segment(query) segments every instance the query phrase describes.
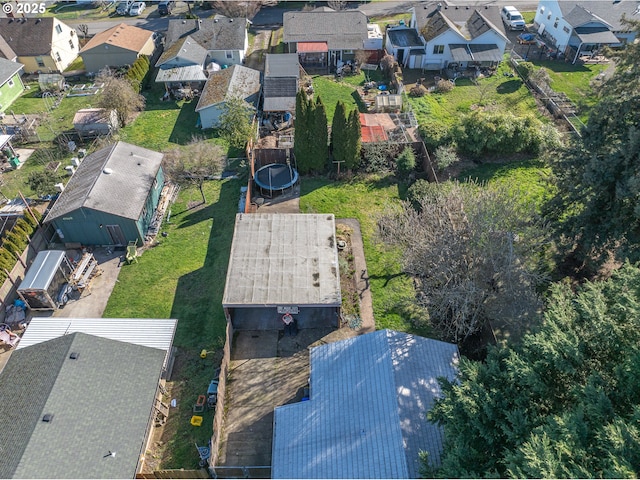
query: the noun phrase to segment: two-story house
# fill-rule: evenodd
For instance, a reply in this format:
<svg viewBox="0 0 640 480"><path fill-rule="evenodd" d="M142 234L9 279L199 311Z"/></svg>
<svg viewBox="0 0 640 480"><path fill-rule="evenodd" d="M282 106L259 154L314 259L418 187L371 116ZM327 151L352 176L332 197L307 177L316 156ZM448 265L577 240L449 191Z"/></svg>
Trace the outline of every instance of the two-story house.
<svg viewBox="0 0 640 480"><path fill-rule="evenodd" d="M79 53L79 42L75 30L54 17L45 17L41 18L0 18L0 36L15 53L19 62L23 64L25 73L41 73L62 72L76 59Z"/></svg>
<svg viewBox="0 0 640 480"><path fill-rule="evenodd" d="M640 20L640 2L633 0L607 1L593 0L588 2L567 0L540 0L534 20L534 25L538 32L542 36L568 58L575 62L580 55L594 52L605 46L618 46L628 43L632 43L635 39L635 33L630 26L622 23L623 15L632 20Z"/></svg>
<svg viewBox="0 0 640 480"><path fill-rule="evenodd" d="M6 111L13 102L22 94L24 87L21 77L23 66L22 64L2 58L0 58L0 112Z"/></svg>

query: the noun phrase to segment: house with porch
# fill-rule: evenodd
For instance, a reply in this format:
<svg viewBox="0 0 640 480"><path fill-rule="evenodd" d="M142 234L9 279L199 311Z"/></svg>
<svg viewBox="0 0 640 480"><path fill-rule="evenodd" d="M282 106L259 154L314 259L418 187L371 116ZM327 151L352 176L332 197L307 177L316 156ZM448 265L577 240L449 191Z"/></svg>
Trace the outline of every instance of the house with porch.
<svg viewBox="0 0 640 480"><path fill-rule="evenodd" d="M138 247L143 245L148 230L153 224L164 183L164 173L161 166L163 154L120 141L94 152L82 161L51 209L45 218L44 223L53 227L61 243L78 243L84 245L127 246L129 242L137 242Z"/></svg>
<svg viewBox="0 0 640 480"><path fill-rule="evenodd" d="M635 42L636 32L628 25L623 24L622 20L623 16L631 20L640 20L640 3L634 0L608 1L593 0L588 2L567 0L540 0L534 20L534 26L539 34L548 41L567 58L574 62L582 55L591 55L600 50L603 46L616 47Z"/></svg>
<svg viewBox="0 0 640 480"><path fill-rule="evenodd" d="M424 42L424 56L420 67L427 70L459 70L475 67L494 67L502 61L506 46L509 42L500 15L499 7L490 5L475 7L450 5L446 1L432 2L412 8L410 27L416 29ZM410 58L408 64L418 65L417 61Z"/></svg>
<svg viewBox="0 0 640 480"><path fill-rule="evenodd" d="M306 69L314 68L332 70L342 62L354 61L356 51L361 50L368 52L370 56L377 56L382 48L382 35L377 35L374 25L368 25L366 15L358 10L348 10L336 11L324 6L308 12L299 11L285 12L283 18L284 31L283 38L288 53L298 53L300 64Z"/></svg>
<svg viewBox="0 0 640 480"><path fill-rule="evenodd" d="M205 73L205 65L207 58L207 50L194 40L191 36L188 35L179 39L168 47L162 54L156 63L159 68L156 78L156 83L164 83L167 90L178 88L201 89L208 78Z"/></svg>
<svg viewBox="0 0 640 480"><path fill-rule="evenodd" d="M231 18L217 15L213 18L204 19L170 20L165 41L166 45L170 47L176 42L188 36L207 51L207 62L214 62L221 66L242 64L247 54L249 44L247 28L250 22L245 18Z"/></svg>
<svg viewBox="0 0 640 480"><path fill-rule="evenodd" d="M76 59L79 53L79 42L75 30L71 27L54 17L39 17L37 18L0 18L0 36L16 55L19 62L23 64L25 73L40 73L62 72Z"/></svg>
<svg viewBox="0 0 640 480"><path fill-rule="evenodd" d="M155 48L154 35L152 31L121 23L121 24L108 29L97 34L79 51L85 67L88 72L98 72L106 67L115 67L131 65L142 55L152 56Z"/></svg>
<svg viewBox="0 0 640 480"><path fill-rule="evenodd" d="M0 113L6 111L9 107L22 93L24 89L24 86L21 79L21 74L24 66L20 63L2 58L0 58Z"/></svg>

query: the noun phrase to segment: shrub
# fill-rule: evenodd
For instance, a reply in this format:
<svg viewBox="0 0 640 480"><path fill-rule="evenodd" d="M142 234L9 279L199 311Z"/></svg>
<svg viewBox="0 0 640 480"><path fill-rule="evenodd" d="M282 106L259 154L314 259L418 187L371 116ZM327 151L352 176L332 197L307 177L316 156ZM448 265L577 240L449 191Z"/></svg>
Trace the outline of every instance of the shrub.
<svg viewBox="0 0 640 480"><path fill-rule="evenodd" d="M535 70L535 67L533 63L529 62L520 62L518 65L517 69L521 76L525 81L529 79L531 75Z"/></svg>
<svg viewBox="0 0 640 480"><path fill-rule="evenodd" d="M450 144L448 145L442 145L437 148L435 152L435 164L438 170L442 171L460 160L457 154L455 145Z"/></svg>
<svg viewBox="0 0 640 480"><path fill-rule="evenodd" d="M415 209L419 209L421 200L432 195L434 188L437 188L437 184L432 184L426 180L422 179L418 179L410 186L407 192L407 200L412 204Z"/></svg>
<svg viewBox="0 0 640 480"><path fill-rule="evenodd" d="M422 85L415 85L415 86L411 88L409 94L414 97L422 97L429 91Z"/></svg>
<svg viewBox="0 0 640 480"><path fill-rule="evenodd" d="M392 160L397 152L397 146L388 142L377 142L375 143L366 143L362 144L363 160L363 167L366 172L371 173L384 173L392 170Z"/></svg>
<svg viewBox="0 0 640 480"><path fill-rule="evenodd" d="M449 142L450 129L443 123L436 121L429 121L419 126L419 133L425 144L428 150L433 151L439 146Z"/></svg>
<svg viewBox="0 0 640 480"><path fill-rule="evenodd" d="M415 170L416 165L416 161L415 154L412 148L407 146L404 149L396 159L396 164L398 173L401 177L405 177Z"/></svg>
<svg viewBox="0 0 640 480"><path fill-rule="evenodd" d="M446 93L452 91L455 85L451 80L442 79L437 82L436 87L437 92L442 93Z"/></svg>
<svg viewBox="0 0 640 480"><path fill-rule="evenodd" d="M396 68L397 64L396 59L391 54L387 54L381 59L380 63L382 70L386 77L390 79L392 75Z"/></svg>

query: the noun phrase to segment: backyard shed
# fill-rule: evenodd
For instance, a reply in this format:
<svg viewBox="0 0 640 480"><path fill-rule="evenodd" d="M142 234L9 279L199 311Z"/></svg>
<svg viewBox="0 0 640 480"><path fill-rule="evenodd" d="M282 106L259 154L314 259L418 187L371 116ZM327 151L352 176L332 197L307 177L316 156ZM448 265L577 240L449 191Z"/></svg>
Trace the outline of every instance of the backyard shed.
<svg viewBox="0 0 640 480"><path fill-rule="evenodd" d="M426 451L431 465L438 466L443 445L443 428L427 421L426 414L442 394L437 378L456 379L459 356L457 345L390 330L382 330L310 349L310 396L308 401L281 406L275 408L271 478L420 478L420 451Z"/></svg>
<svg viewBox="0 0 640 480"><path fill-rule="evenodd" d="M109 110L101 108L87 108L78 110L74 117L73 122L74 128L80 137L94 137L102 135L107 135L117 130L118 126L117 114L115 110Z"/></svg>
<svg viewBox="0 0 640 480"><path fill-rule="evenodd" d="M341 303L341 294L335 231L335 217L330 214L237 214L223 299L223 305L227 319L235 329L267 330L284 328L282 316L289 312L298 321L298 328L337 327Z"/></svg>
<svg viewBox="0 0 640 480"><path fill-rule="evenodd" d="M164 182L164 175L161 165L163 154L123 142L117 142L93 153L84 159L75 172L45 219L45 223L53 225L60 241L67 243L78 243L86 245L126 246L130 242L137 242L138 247L143 245L148 230L157 219L156 212Z"/></svg>
<svg viewBox="0 0 640 480"><path fill-rule="evenodd" d="M25 275L17 290L18 294L31 310L56 310L61 302L59 298L64 285L68 283L72 268L68 260L64 251L54 250L45 250L38 253Z"/></svg>

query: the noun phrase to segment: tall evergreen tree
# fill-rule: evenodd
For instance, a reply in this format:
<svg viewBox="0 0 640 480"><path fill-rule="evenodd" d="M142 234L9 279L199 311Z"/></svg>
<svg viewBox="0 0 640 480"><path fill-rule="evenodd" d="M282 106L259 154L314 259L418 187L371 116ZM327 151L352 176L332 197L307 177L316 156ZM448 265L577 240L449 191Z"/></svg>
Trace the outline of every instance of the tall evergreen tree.
<svg viewBox="0 0 640 480"><path fill-rule="evenodd" d="M312 132L311 142L312 148L311 156L312 160L312 170L316 172L322 172L325 168L328 157L328 128L326 110L321 98L318 95L313 110L313 120L311 132Z"/></svg>
<svg viewBox="0 0 640 480"><path fill-rule="evenodd" d="M347 115L345 106L343 102L339 101L336 106L332 123L331 136L331 140L333 160L337 162L344 162L346 159L346 144L348 136L347 127Z"/></svg>
<svg viewBox="0 0 640 480"><path fill-rule="evenodd" d="M640 269L627 263L606 282L588 283L574 292L567 284L557 284L552 287L544 322L537 333L526 335L518 346L511 348L503 346L492 349L484 364L462 359L457 382L442 381L444 395L429 413L429 419L443 425L446 439L440 469L426 474L455 478L510 477L519 478L639 478L640 465Z"/></svg>
<svg viewBox="0 0 640 480"><path fill-rule="evenodd" d="M310 168L309 164L310 160L309 155L311 150L310 143L310 120L311 114L309 106L310 103L305 92L301 88L296 97L296 112L294 136L294 152L298 169L303 174L309 172Z"/></svg>
<svg viewBox="0 0 640 480"><path fill-rule="evenodd" d="M359 166L361 158L361 126L359 112L356 108L350 112L347 127L347 138L346 145L345 164L346 168L351 170L355 169Z"/></svg>

